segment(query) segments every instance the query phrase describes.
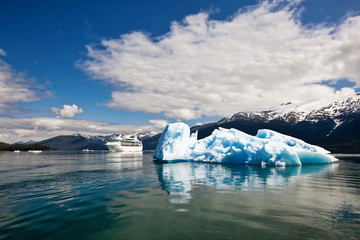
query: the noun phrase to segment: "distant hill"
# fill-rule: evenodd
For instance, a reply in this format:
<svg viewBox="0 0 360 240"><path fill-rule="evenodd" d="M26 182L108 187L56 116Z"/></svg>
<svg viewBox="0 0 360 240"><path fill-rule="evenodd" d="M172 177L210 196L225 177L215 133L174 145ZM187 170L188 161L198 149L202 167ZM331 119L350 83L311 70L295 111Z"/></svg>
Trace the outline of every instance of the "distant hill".
<svg viewBox="0 0 360 240"><path fill-rule="evenodd" d="M64 136L59 136L48 139L38 142L38 144L40 144L48 146L55 150L80 150L84 149L101 150L107 150L107 148L104 144L100 143L95 143L88 139L80 135L62 135Z"/></svg>
<svg viewBox="0 0 360 240"><path fill-rule="evenodd" d="M118 136L118 134L107 135L105 136L100 135L96 136L77 134L75 135L64 135L58 136L48 139L37 142L39 144L45 145L50 147L55 150L80 150L84 149L99 150L108 150L105 144L109 139ZM153 142L151 139L156 133L149 132L147 133L137 133L135 134L140 140L145 141L144 146L144 150L156 149L155 148L157 144L157 138ZM148 137L150 140L147 141Z"/></svg>
<svg viewBox="0 0 360 240"><path fill-rule="evenodd" d="M161 135L161 133L158 133L158 134L150 136L148 136L143 138L139 138L142 142L144 151L145 150L155 150L156 147L158 143L158 141Z"/></svg>

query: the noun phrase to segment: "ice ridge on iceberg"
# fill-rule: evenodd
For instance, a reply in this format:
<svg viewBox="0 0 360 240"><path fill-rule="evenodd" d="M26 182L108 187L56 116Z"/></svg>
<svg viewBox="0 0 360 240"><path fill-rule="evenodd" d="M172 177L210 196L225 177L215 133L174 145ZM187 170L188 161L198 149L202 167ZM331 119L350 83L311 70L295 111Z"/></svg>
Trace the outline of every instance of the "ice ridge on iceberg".
<svg viewBox="0 0 360 240"><path fill-rule="evenodd" d="M155 151L154 158L161 161L174 161L179 160L220 163L235 163L261 165L285 166L294 165L299 165L311 163L331 163L338 160L330 154L330 152L318 146L309 144L299 139L270 130L264 129L258 130L257 135L253 136L235 129L226 129L222 128L214 130L211 135L203 139L197 140L197 132L190 135L190 130L189 126L181 122L177 122L169 125L165 128L159 140L159 142Z"/></svg>

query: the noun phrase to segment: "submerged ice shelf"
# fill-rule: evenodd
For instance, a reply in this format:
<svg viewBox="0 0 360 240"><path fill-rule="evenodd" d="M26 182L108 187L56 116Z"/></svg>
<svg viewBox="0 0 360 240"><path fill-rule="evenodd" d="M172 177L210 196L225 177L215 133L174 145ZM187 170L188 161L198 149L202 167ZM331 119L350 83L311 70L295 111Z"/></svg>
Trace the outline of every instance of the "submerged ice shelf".
<svg viewBox="0 0 360 240"><path fill-rule="evenodd" d="M157 147L155 151L154 158L161 161L174 161L179 160L220 163L235 163L261 165L284 166L295 165L299 165L311 163L331 163L338 160L330 154L330 152L320 147L306 143L304 141L270 130L260 129L255 137L235 129L226 129L222 128L214 130L211 135L203 139L197 140L197 133L190 134L190 130L189 126L179 121L178 123L170 124L166 127L162 134Z"/></svg>

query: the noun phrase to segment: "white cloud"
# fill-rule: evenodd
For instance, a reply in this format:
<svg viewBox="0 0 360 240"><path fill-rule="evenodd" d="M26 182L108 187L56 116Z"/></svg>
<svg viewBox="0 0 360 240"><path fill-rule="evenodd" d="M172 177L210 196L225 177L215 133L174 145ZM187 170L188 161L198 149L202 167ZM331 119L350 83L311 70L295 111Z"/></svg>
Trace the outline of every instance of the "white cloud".
<svg viewBox="0 0 360 240"><path fill-rule="evenodd" d="M72 105L63 105L63 107L62 109L58 108L55 107L51 108L51 112L56 115L59 115L61 117L68 118L72 118L76 115L74 114L79 114L83 112L83 109L78 107L78 106L74 104Z"/></svg>
<svg viewBox="0 0 360 240"><path fill-rule="evenodd" d="M166 120L162 120L159 119L155 120L149 120L149 121L155 128L160 130L160 131L164 130L164 129L168 124L169 122Z"/></svg>
<svg viewBox="0 0 360 240"><path fill-rule="evenodd" d="M33 81L26 77L25 73L17 73L13 70L11 66L4 61L0 59L0 113L18 113L24 111L19 103L24 102L31 102L39 100L40 90L41 87ZM0 48L0 56L6 56L6 52Z"/></svg>
<svg viewBox="0 0 360 240"><path fill-rule="evenodd" d="M67 135L77 133L91 135L105 135L117 133L121 133L128 134L146 132L157 132L158 129L152 125L137 126L133 125L117 125L106 122L93 121L72 119L68 118L52 118L48 117L24 118L0 117L0 142L13 143L22 140L31 140L38 141L60 135ZM160 122L154 122L157 126Z"/></svg>
<svg viewBox="0 0 360 240"><path fill-rule="evenodd" d="M7 54L4 50L0 48L0 55L2 56L6 56Z"/></svg>
<svg viewBox="0 0 360 240"><path fill-rule="evenodd" d="M360 16L349 17L337 26L320 25L302 26L299 19L300 11L280 0L281 4L264 2L252 8L240 11L230 19L222 21L211 20L206 12L188 16L181 22L173 22L168 33L155 39L140 31L123 35L118 39L103 40L100 47L88 46L88 59L78 65L93 78L108 82L113 85L112 99L107 105L112 108L163 114L168 117L179 118L186 120L197 118L204 115L209 116L227 115L242 111L267 109L288 101L300 103L305 103L335 95L335 89L320 83L324 80L334 80L346 78L360 86L360 30Z"/></svg>

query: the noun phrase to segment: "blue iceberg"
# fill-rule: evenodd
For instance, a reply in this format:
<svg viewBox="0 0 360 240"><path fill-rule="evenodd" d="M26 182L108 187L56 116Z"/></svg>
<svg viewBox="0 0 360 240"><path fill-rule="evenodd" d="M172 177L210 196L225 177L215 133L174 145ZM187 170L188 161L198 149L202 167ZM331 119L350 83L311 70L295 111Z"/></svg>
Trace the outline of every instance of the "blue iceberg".
<svg viewBox="0 0 360 240"><path fill-rule="evenodd" d="M249 135L236 129L226 129L222 128L214 130L211 135L203 139L197 140L197 132L190 135L190 130L189 126L181 122L169 124L162 133L155 151L154 158L160 161L189 161L219 163L230 163L249 164L267 166L283 166L298 165L316 163L331 163L338 160L330 154L330 152L320 147L306 143L302 140L279 133L271 130L263 129L259 130L256 136Z"/></svg>

